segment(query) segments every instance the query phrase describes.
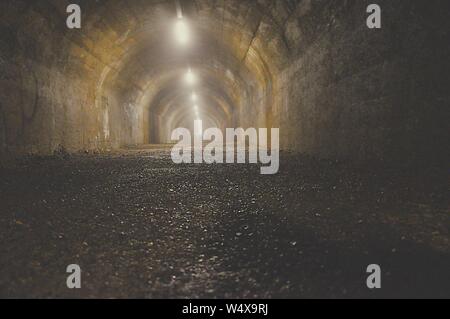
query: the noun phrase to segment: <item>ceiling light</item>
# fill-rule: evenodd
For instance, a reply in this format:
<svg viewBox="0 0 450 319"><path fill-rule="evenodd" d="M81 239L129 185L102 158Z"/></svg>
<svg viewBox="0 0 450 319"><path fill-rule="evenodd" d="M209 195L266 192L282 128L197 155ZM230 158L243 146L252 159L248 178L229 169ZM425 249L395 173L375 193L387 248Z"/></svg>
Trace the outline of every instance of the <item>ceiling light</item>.
<svg viewBox="0 0 450 319"><path fill-rule="evenodd" d="M189 69L186 75L186 80L188 84L194 84L195 82L195 76L192 71L193 70Z"/></svg>
<svg viewBox="0 0 450 319"><path fill-rule="evenodd" d="M180 44L185 45L189 42L189 30L184 20L182 19L178 19L175 25L175 35L177 40Z"/></svg>

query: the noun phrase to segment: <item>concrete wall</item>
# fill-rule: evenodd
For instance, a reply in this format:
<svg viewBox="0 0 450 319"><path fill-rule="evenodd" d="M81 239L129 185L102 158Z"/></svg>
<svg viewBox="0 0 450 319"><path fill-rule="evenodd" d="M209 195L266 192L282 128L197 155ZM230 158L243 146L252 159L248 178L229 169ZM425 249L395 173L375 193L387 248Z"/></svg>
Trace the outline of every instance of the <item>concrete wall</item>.
<svg viewBox="0 0 450 319"><path fill-rule="evenodd" d="M318 156L361 159L380 158L404 160L439 157L448 157L448 131L450 68L449 34L450 26L449 1L375 1L382 7L382 30L367 29L365 21L365 10L370 1L351 1L303 1L286 24L286 38L293 52L288 67L280 74L280 125L282 129L282 144L287 148Z"/></svg>

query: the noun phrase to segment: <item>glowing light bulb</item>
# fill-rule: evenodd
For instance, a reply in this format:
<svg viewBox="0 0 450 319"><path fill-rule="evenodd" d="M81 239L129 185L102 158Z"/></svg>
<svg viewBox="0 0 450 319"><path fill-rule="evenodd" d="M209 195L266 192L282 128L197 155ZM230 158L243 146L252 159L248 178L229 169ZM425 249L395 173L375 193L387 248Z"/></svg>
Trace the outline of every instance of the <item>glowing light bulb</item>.
<svg viewBox="0 0 450 319"><path fill-rule="evenodd" d="M186 80L188 84L194 84L195 82L195 76L192 71L193 70L189 69L186 75Z"/></svg>
<svg viewBox="0 0 450 319"><path fill-rule="evenodd" d="M185 45L189 42L189 30L185 22L181 17L176 23L175 26L175 35L177 40L180 44Z"/></svg>

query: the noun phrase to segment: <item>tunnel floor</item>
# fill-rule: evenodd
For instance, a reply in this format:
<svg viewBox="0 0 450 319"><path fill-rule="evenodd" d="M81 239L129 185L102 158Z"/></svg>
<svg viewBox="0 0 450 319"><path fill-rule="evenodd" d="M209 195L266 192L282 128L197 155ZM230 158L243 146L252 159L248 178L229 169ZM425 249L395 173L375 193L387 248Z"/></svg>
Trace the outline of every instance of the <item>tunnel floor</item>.
<svg viewBox="0 0 450 319"><path fill-rule="evenodd" d="M450 256L447 187L448 173L432 168L412 174L410 170L391 169L375 165L352 167L342 163L317 160L285 153L281 157L280 174L273 176L261 176L257 165L173 165L169 150L150 147L142 150L127 150L104 155L85 155L24 159L12 166L1 170L0 191L1 206L0 223L0 297L24 297L175 298L278 298L447 297L450 292L449 282ZM371 291L366 287L366 267L371 264L380 264L382 271L382 289ZM79 264L82 270L82 290L69 290L66 286L66 267L70 264Z"/></svg>

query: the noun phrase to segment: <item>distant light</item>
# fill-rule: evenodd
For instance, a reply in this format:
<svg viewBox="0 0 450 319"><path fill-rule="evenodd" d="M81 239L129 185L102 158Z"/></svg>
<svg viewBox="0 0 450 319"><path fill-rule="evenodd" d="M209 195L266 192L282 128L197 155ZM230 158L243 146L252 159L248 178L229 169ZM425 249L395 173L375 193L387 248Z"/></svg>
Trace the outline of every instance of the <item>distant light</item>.
<svg viewBox="0 0 450 319"><path fill-rule="evenodd" d="M175 2L176 7L177 15L178 18L182 18L183 16L181 5L179 1L177 0Z"/></svg>
<svg viewBox="0 0 450 319"><path fill-rule="evenodd" d="M194 110L197 111L198 111L198 105L194 105Z"/></svg>
<svg viewBox="0 0 450 319"><path fill-rule="evenodd" d="M197 116L196 122L194 126L194 134L197 136L202 136L203 134L203 124L201 119Z"/></svg>
<svg viewBox="0 0 450 319"><path fill-rule="evenodd" d="M196 102L198 98L196 94L197 93L192 93L191 100L192 98L192 101Z"/></svg>
<svg viewBox="0 0 450 319"><path fill-rule="evenodd" d="M190 68L186 74L186 80L188 84L194 84L195 82L195 76L191 69Z"/></svg>
<svg viewBox="0 0 450 319"><path fill-rule="evenodd" d="M189 30L185 22L182 18L181 18L177 20L175 27L175 35L178 42L182 45L186 45L189 41Z"/></svg>

